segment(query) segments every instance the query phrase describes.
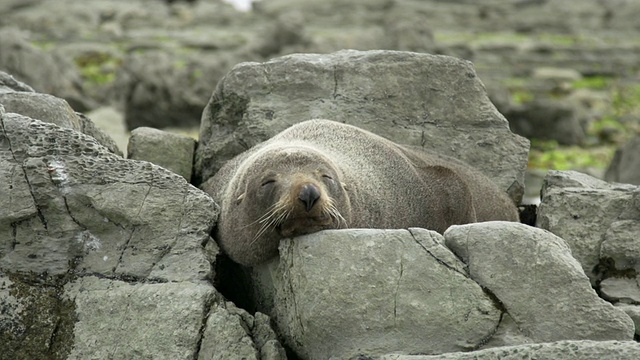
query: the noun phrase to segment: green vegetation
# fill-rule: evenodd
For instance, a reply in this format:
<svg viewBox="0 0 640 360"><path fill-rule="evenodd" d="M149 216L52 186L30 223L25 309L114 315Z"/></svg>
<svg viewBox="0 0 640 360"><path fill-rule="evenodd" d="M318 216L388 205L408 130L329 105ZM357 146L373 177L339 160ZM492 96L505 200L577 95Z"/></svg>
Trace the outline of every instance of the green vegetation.
<svg viewBox="0 0 640 360"><path fill-rule="evenodd" d="M561 146L554 140L545 141L532 139L531 149L529 155L529 168L553 169L558 170L565 170L581 168L606 168L611 160L616 148L609 146L601 146L586 148L575 146Z"/></svg>
<svg viewBox="0 0 640 360"><path fill-rule="evenodd" d="M585 168L606 168L610 162L617 147L640 133L640 84L625 84L607 77L589 77L572 83L572 89L586 88L606 92L611 95L611 104L598 119L591 123L587 131L588 143L583 146L563 146L554 141L532 140L529 158L529 168L536 168L563 170ZM514 102L516 96L514 92Z"/></svg>
<svg viewBox="0 0 640 360"><path fill-rule="evenodd" d="M91 52L75 58L75 62L80 69L80 72L83 78L90 83L96 85L103 85L108 84L114 81L116 76L116 70L120 67L122 60L105 53L95 52Z"/></svg>
<svg viewBox="0 0 640 360"><path fill-rule="evenodd" d="M575 35L553 34L525 34L514 32L482 32L478 33L470 32L447 32L435 31L434 36L436 42L447 44L456 44L461 43L473 45L508 44L520 44L534 40L538 43L553 45L573 45L578 43L583 44L587 44L592 40L583 36Z"/></svg>
<svg viewBox="0 0 640 360"><path fill-rule="evenodd" d="M598 76L594 76L592 77L586 77L582 79L573 82L571 85L573 89L588 89L603 90L608 89L611 85L612 79L608 77Z"/></svg>

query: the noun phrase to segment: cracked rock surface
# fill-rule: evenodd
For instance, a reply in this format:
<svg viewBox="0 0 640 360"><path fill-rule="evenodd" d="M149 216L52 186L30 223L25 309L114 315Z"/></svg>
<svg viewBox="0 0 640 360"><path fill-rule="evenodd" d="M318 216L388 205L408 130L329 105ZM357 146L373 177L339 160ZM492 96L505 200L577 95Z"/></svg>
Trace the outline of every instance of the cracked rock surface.
<svg viewBox="0 0 640 360"><path fill-rule="evenodd" d="M598 297L578 261L573 258L570 249L562 239L547 231L518 223L496 222L487 222L452 226L444 234L446 244L468 265L470 276L497 298L525 336L537 343L564 340L633 340L634 324L624 312Z"/></svg>
<svg viewBox="0 0 640 360"><path fill-rule="evenodd" d="M365 51L346 50L328 54L298 54L279 57L266 62L247 62L236 65L219 83L203 113L199 144L196 151L195 174L197 184L205 181L215 174L224 162L252 146L271 137L294 123L315 118L323 118L355 125L383 136L398 143L425 147L460 159L476 166L505 190L518 202L522 198L524 172L527 164L528 140L512 133L507 122L490 101L483 85L470 62L451 57L395 51Z"/></svg>
<svg viewBox="0 0 640 360"><path fill-rule="evenodd" d="M103 146L94 138L68 127L63 127L4 110L0 96L0 255L0 354L6 359L135 359L236 359L233 353L206 356L211 347L233 346L239 338L225 338L223 333L211 329L210 311L234 319L249 341L246 345L257 354L271 354L266 359L285 359L284 352L273 334L268 332L269 319L261 315L259 322L247 313L237 318L211 284L217 247L209 235L219 211L211 198L178 175L148 162L123 159ZM55 101L41 103L40 114L55 114L56 98L50 97ZM217 325L227 329L230 323L224 322Z"/></svg>
<svg viewBox="0 0 640 360"><path fill-rule="evenodd" d="M347 359L362 354L374 356L392 352L429 354L457 351L466 351L476 348L489 338L497 328L502 313L480 286L468 277L463 263L443 245L442 235L422 229L397 230L350 229L325 231L281 242L280 259L253 269L253 277L258 285L260 301L259 309L272 316L277 330L291 348L303 359Z"/></svg>
<svg viewBox="0 0 640 360"><path fill-rule="evenodd" d="M581 264L584 271L594 285L609 277L637 277L640 254L640 245L637 240L640 228L640 187L633 185L606 182L575 171L550 171L545 178L541 194L541 203L538 213L537 226L550 231L565 240L571 249L573 255Z"/></svg>

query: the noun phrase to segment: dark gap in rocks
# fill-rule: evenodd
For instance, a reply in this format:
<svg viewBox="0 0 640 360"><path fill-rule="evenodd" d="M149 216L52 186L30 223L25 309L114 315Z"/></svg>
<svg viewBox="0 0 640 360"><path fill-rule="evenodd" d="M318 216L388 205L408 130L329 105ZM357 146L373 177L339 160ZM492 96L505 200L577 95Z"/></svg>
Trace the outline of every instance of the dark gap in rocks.
<svg viewBox="0 0 640 360"><path fill-rule="evenodd" d="M226 254L220 253L215 262L215 277L213 283L215 288L228 300L232 302L238 307L243 309L253 315L256 311L256 302L254 297L254 293L249 273L249 269L242 266L232 261Z"/></svg>
<svg viewBox="0 0 640 360"><path fill-rule="evenodd" d="M526 225L535 227L536 222L537 218L537 210L538 206L535 204L523 204L518 207L519 215L520 222Z"/></svg>

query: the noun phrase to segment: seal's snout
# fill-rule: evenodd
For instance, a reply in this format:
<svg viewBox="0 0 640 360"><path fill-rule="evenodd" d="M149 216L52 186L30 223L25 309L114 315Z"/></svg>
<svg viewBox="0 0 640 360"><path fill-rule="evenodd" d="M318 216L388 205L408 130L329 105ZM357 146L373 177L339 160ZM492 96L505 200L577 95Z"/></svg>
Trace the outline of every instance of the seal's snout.
<svg viewBox="0 0 640 360"><path fill-rule="evenodd" d="M316 203L320 196L320 191L316 185L310 184L305 184L300 191L298 197L299 199L305 206L306 211L309 212L313 207Z"/></svg>

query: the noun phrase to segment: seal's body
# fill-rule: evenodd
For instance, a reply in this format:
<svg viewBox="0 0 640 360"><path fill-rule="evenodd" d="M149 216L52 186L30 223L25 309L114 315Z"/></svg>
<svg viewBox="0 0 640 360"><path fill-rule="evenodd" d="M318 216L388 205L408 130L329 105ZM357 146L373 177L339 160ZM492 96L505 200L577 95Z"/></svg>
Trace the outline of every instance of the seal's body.
<svg viewBox="0 0 640 360"><path fill-rule="evenodd" d="M519 221L514 203L490 179L457 160L427 152L422 149L398 145L384 138L353 126L326 120L310 120L295 125L232 159L210 180L203 184L203 189L214 197L221 207L220 219L214 235L223 249L234 261L247 266L255 265L277 255L277 247L281 239L327 229L344 228L397 228L420 227L443 233L450 225L493 220Z"/></svg>

